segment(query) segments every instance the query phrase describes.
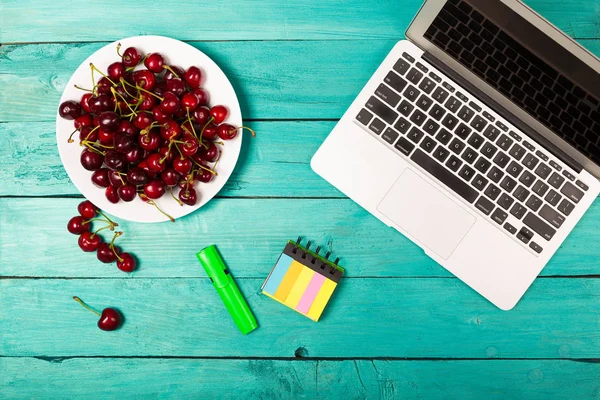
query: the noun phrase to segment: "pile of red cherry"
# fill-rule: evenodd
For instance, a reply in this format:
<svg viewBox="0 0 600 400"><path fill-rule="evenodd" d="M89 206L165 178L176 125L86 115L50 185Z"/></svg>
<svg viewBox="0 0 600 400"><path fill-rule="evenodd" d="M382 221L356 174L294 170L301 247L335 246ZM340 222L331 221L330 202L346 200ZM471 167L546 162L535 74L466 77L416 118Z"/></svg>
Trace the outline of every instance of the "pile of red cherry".
<svg viewBox="0 0 600 400"><path fill-rule="evenodd" d="M93 85L91 90L79 88L86 91L80 101L64 101L59 108L59 113L62 118L73 120L75 130L69 139L78 131L81 146L85 147L80 156L81 165L92 173L91 180L98 186L104 188L106 197L110 202L133 201L138 194L142 200L156 206L152 200L162 197L168 189L179 204L195 205L198 198L195 182L210 182L216 174L215 167L221 155L216 140L229 140L234 138L240 129L251 129L244 127L235 127L224 122L228 115L228 109L222 105L208 107L209 95L201 86L203 78L202 71L193 65L186 70L167 64L162 54L154 53L143 56L135 47L129 47L120 55L120 43L116 50L122 60L110 64L105 74L90 63ZM102 77L95 83L94 72L100 73ZM172 191L177 186L180 190L176 198ZM136 69L142 63L146 69Z"/></svg>
<svg viewBox="0 0 600 400"><path fill-rule="evenodd" d="M67 225L68 232L79 236L78 245L85 252L96 252L98 260L104 263L112 263L116 261L118 268L125 272L131 272L135 270L136 266L136 260L130 253L122 252L114 243L117 237L121 236L123 232L115 232L112 241L109 243L103 242L102 237L97 233L106 229L114 230L118 223L114 222L94 206L92 202L85 200L78 205L79 216L76 216L70 219ZM108 224L92 233L91 227L93 221L101 221ZM99 213L103 218L96 218Z"/></svg>

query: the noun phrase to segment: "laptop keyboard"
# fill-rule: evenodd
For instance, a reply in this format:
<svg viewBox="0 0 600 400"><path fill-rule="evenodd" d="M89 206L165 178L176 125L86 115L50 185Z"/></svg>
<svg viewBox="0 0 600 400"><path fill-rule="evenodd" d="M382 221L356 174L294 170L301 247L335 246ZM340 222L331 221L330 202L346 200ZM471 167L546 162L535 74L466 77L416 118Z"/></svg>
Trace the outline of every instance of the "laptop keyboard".
<svg viewBox="0 0 600 400"><path fill-rule="evenodd" d="M576 179L575 174L562 167L537 145L499 121L492 110L481 106L452 83L444 79L422 60L417 60L408 53L404 53L355 117L358 124L382 139L396 151L405 156L502 228L504 232L529 247L532 252L539 254L564 223L588 189L586 184Z"/></svg>
<svg viewBox="0 0 600 400"><path fill-rule="evenodd" d="M579 87L542 60L533 54L464 1L450 0L444 6L424 35L427 39L488 83L547 127L558 134L588 158L600 166L600 101Z"/></svg>

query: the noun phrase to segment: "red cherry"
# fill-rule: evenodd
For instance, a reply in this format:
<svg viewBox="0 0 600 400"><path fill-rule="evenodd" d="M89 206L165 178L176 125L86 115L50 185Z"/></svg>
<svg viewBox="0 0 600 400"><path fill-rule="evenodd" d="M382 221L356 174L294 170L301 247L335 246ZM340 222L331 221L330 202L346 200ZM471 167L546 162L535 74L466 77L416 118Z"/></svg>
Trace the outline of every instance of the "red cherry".
<svg viewBox="0 0 600 400"><path fill-rule="evenodd" d="M128 253L124 253L120 254L120 259L117 259L117 267L122 271L127 272L131 272L135 270L136 266L136 261L134 257L130 254Z"/></svg>
<svg viewBox="0 0 600 400"><path fill-rule="evenodd" d="M80 132L79 137L81 141L85 140L93 143L97 141L98 139L98 129L95 129L91 127L84 127L80 129Z"/></svg>
<svg viewBox="0 0 600 400"><path fill-rule="evenodd" d="M87 219L91 219L95 217L97 213L97 209L94 205L93 203L88 200L81 202L78 206L78 211L82 217L86 218Z"/></svg>
<svg viewBox="0 0 600 400"><path fill-rule="evenodd" d="M197 200L197 196L196 192L193 188L185 187L187 188L182 188L179 193L179 199L185 204L192 206L196 204Z"/></svg>
<svg viewBox="0 0 600 400"><path fill-rule="evenodd" d="M186 93L182 96L181 103L181 104L183 108L188 110L191 112L199 105L199 101L197 96L195 94L191 93Z"/></svg>
<svg viewBox="0 0 600 400"><path fill-rule="evenodd" d="M123 63L121 62L115 62L111 64L110 64L107 70L108 75L111 79L115 81L119 81L122 76L123 78L125 71L125 67Z"/></svg>
<svg viewBox="0 0 600 400"><path fill-rule="evenodd" d="M152 121L152 117L147 113L143 112L141 112L134 118L133 122L134 126L138 128L139 129L144 129L151 125Z"/></svg>
<svg viewBox="0 0 600 400"><path fill-rule="evenodd" d="M204 151L203 158L205 161L210 162L215 162L217 159L219 155L219 150L215 144L213 143L208 143L208 148Z"/></svg>
<svg viewBox="0 0 600 400"><path fill-rule="evenodd" d="M148 177L146 173L142 168L138 167L134 167L130 168L127 174L127 179L132 185L136 186L145 184L148 180Z"/></svg>
<svg viewBox="0 0 600 400"><path fill-rule="evenodd" d="M146 162L150 170L156 172L160 172L164 170L166 166L166 162L162 162L162 157L160 153L152 153L146 160Z"/></svg>
<svg viewBox="0 0 600 400"><path fill-rule="evenodd" d="M78 243L79 247L85 252L91 252L96 251L101 244L102 240L100 236L91 232L84 232L79 236Z"/></svg>
<svg viewBox="0 0 600 400"><path fill-rule="evenodd" d="M108 331L112 331L118 329L122 324L122 317L119 311L113 308L104 308L98 322L98 326L101 330Z"/></svg>
<svg viewBox="0 0 600 400"><path fill-rule="evenodd" d="M107 77L103 77L97 82L96 87L96 89L98 93L103 94L107 94L111 93L112 84Z"/></svg>
<svg viewBox="0 0 600 400"><path fill-rule="evenodd" d="M163 101L160 103L160 107L163 112L169 115L176 113L180 108L180 102L178 97L174 93L168 92L164 94Z"/></svg>
<svg viewBox="0 0 600 400"><path fill-rule="evenodd" d="M212 140L216 138L217 136L218 128L215 124L211 122L206 126L202 135L203 138L208 140Z"/></svg>
<svg viewBox="0 0 600 400"><path fill-rule="evenodd" d="M140 61L142 56L141 55L139 51L134 47L128 47L124 52L122 57L122 61L125 67L133 67L137 65Z"/></svg>
<svg viewBox="0 0 600 400"><path fill-rule="evenodd" d="M145 59L144 64L148 70L157 74L162 72L164 63L164 59L162 55L159 53L150 53Z"/></svg>
<svg viewBox="0 0 600 400"><path fill-rule="evenodd" d="M209 108L204 106L199 106L201 107L196 108L192 114L192 116L195 122L200 125L204 126L207 122L210 116L210 112Z"/></svg>
<svg viewBox="0 0 600 400"><path fill-rule="evenodd" d="M169 187L171 187L175 186L179 183L180 177L180 176L174 169L170 168L163 170L161 174L161 179L164 184Z"/></svg>
<svg viewBox="0 0 600 400"><path fill-rule="evenodd" d="M156 76L151 71L147 70L140 70L133 72L132 77L135 84L145 89L145 90L152 91L156 84Z"/></svg>
<svg viewBox="0 0 600 400"><path fill-rule="evenodd" d="M180 78L184 76L184 71L181 67L175 66L173 66L173 65L168 68L163 77L164 81L168 81L175 78ZM173 71L174 72L176 73L174 75Z"/></svg>
<svg viewBox="0 0 600 400"><path fill-rule="evenodd" d="M198 141L194 138L193 137L190 137L183 139L184 144L180 146L180 149L183 155L184 156L188 157L194 154L198 151L199 147Z"/></svg>
<svg viewBox="0 0 600 400"><path fill-rule="evenodd" d="M173 161L175 157L176 150L173 149L165 145L164 147L159 148L159 153L161 156L161 158L164 158L166 164L172 164Z"/></svg>
<svg viewBox="0 0 600 400"><path fill-rule="evenodd" d="M82 151L80 159L81 164L85 169L90 171L94 171L101 168L104 158L103 156L95 152L90 151L87 148Z"/></svg>
<svg viewBox="0 0 600 400"><path fill-rule="evenodd" d="M108 175L109 181L111 186L112 186L116 189L120 188L121 186L125 185L125 184L124 180L119 172L114 170L109 170Z"/></svg>
<svg viewBox="0 0 600 400"><path fill-rule="evenodd" d="M189 86L193 89L199 88L201 84L202 77L202 73L200 69L198 67L192 66L188 68L188 69L183 76L183 77Z"/></svg>
<svg viewBox="0 0 600 400"><path fill-rule="evenodd" d="M90 224L84 222L87 220L84 217L80 216L75 216L69 220L67 227L69 232L73 234L79 235L85 232L88 232L90 228Z"/></svg>
<svg viewBox="0 0 600 400"><path fill-rule="evenodd" d="M144 155L145 151L138 146L137 145L133 145L129 152L125 153L125 158L128 164L137 164L140 160L144 158Z"/></svg>
<svg viewBox="0 0 600 400"><path fill-rule="evenodd" d="M190 173L192 169L193 165L192 161L188 158L179 157L174 160L172 165L174 170L180 174L184 176Z"/></svg>
<svg viewBox="0 0 600 400"><path fill-rule="evenodd" d="M99 95L90 97L88 102L91 112L98 114L102 112L111 110L111 106L113 106L113 98L107 94L101 94Z"/></svg>
<svg viewBox="0 0 600 400"><path fill-rule="evenodd" d="M108 145L112 145L114 140L114 132L110 132L100 128L97 129L98 135L98 140L99 140L101 144Z"/></svg>
<svg viewBox="0 0 600 400"><path fill-rule="evenodd" d="M177 97L181 97L186 91L185 83L184 83L182 79L178 78L174 78L169 80L168 79L166 86L167 91L170 92L174 93Z"/></svg>
<svg viewBox="0 0 600 400"><path fill-rule="evenodd" d="M147 151L153 151L159 148L161 139L161 137L157 132L151 131L144 135L139 135L138 142L141 148Z"/></svg>
<svg viewBox="0 0 600 400"><path fill-rule="evenodd" d="M74 101L66 101L61 103L59 107L59 115L63 118L69 120L73 120L77 118L81 114L82 108L80 104Z"/></svg>
<svg viewBox="0 0 600 400"><path fill-rule="evenodd" d="M83 94L81 99L80 104L83 110L88 113L92 113L92 110L90 109L89 102L90 98L93 96L92 93L86 93L84 94Z"/></svg>
<svg viewBox="0 0 600 400"><path fill-rule="evenodd" d="M146 184L143 189L144 190L144 194L150 199L157 199L163 196L165 192L165 190L162 181L155 179Z"/></svg>
<svg viewBox="0 0 600 400"><path fill-rule="evenodd" d="M109 170L106 168L101 168L93 172L91 179L93 183L100 187L104 187L105 188L109 186L110 186L109 178L108 174Z"/></svg>
<svg viewBox="0 0 600 400"><path fill-rule="evenodd" d="M74 128L80 130L84 127L92 127L93 125L93 119L91 115L92 114L82 114L74 120Z"/></svg>
<svg viewBox="0 0 600 400"><path fill-rule="evenodd" d="M228 111L226 107L222 105L215 105L217 106L213 106L210 110L210 114L214 120L213 122L218 125L219 124L220 124L226 119L228 115Z"/></svg>
<svg viewBox="0 0 600 400"><path fill-rule="evenodd" d="M199 182L207 183L209 182L213 179L214 175L210 171L203 169L202 169L198 171L196 177L195 175L196 180L201 181Z"/></svg>
<svg viewBox="0 0 600 400"><path fill-rule="evenodd" d="M153 96L149 94L145 93L140 93L140 97L142 100L139 106L139 109L147 111L152 110L156 103L156 98Z"/></svg>
<svg viewBox="0 0 600 400"><path fill-rule="evenodd" d="M112 203L117 204L120 200L120 199L117 192L117 188L113 186L108 186L106 189L105 194L106 198Z"/></svg>
<svg viewBox="0 0 600 400"><path fill-rule="evenodd" d="M193 91L193 93L198 97L199 101L199 105L207 105L209 101L209 96L208 92L204 89L202 88L198 88Z"/></svg>
<svg viewBox="0 0 600 400"><path fill-rule="evenodd" d="M163 123L165 121L170 118L169 114L165 113L160 106L161 105L155 105L152 110L154 120L159 123Z"/></svg>
<svg viewBox="0 0 600 400"><path fill-rule="evenodd" d="M166 120L162 125L160 129L160 133L162 138L166 140L172 140L177 138L182 134L182 130L179 124L173 120Z"/></svg>
<svg viewBox="0 0 600 400"><path fill-rule="evenodd" d="M124 133L129 136L135 136L139 133L139 129L135 127L132 123L127 120L123 119L119 124L119 126L117 129L117 133Z"/></svg>
<svg viewBox="0 0 600 400"><path fill-rule="evenodd" d="M237 129L233 126L229 124L222 124L218 126L218 135L221 139L226 140L230 140L234 138L237 134L238 129Z"/></svg>
<svg viewBox="0 0 600 400"><path fill-rule="evenodd" d="M118 247L114 245L114 252L108 243L101 243L97 250L97 257L101 262L106 263L111 263L116 261L117 257L115 253L118 253Z"/></svg>
<svg viewBox="0 0 600 400"><path fill-rule="evenodd" d="M126 202L129 202L134 200L137 194L136 187L132 185L127 184L117 189L118 194L121 199Z"/></svg>

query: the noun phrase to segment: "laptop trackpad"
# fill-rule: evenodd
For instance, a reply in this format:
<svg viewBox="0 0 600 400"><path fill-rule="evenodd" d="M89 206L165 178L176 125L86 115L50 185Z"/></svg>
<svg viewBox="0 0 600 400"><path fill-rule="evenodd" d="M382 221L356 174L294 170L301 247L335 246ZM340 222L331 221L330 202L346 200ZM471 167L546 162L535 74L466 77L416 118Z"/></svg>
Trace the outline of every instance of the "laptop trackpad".
<svg viewBox="0 0 600 400"><path fill-rule="evenodd" d="M449 257L476 221L475 217L436 188L407 168L391 188L376 209L423 245L444 259Z"/></svg>

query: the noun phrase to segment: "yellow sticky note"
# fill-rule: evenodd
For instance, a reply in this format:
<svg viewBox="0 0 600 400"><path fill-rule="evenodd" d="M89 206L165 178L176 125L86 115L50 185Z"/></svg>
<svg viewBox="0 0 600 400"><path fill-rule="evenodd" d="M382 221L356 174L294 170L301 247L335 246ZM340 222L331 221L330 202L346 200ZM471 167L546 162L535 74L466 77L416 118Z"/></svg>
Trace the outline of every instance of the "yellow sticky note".
<svg viewBox="0 0 600 400"><path fill-rule="evenodd" d="M317 322L321 315L333 292L337 285L337 283L327 278L323 283L320 290L315 299L308 312L307 316Z"/></svg>
<svg viewBox="0 0 600 400"><path fill-rule="evenodd" d="M274 296L277 300L283 303L286 300L301 271L304 267L303 265L294 260L291 264L288 270L281 283L277 289Z"/></svg>
<svg viewBox="0 0 600 400"><path fill-rule="evenodd" d="M295 309L300 300L302 296L306 290L315 272L311 269L307 267L303 266L301 271L288 296L285 301L285 304L294 309Z"/></svg>

